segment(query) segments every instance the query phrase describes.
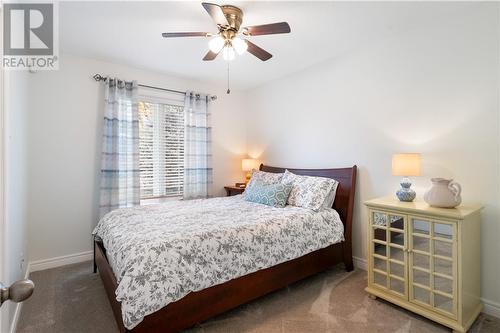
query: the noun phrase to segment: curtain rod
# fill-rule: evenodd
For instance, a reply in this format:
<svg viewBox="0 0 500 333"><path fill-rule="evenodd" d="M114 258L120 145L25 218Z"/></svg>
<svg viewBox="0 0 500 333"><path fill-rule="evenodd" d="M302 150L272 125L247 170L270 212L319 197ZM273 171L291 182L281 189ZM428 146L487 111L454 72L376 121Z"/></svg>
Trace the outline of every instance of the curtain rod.
<svg viewBox="0 0 500 333"><path fill-rule="evenodd" d="M141 84L138 84L138 86L146 88L164 91L185 95L187 93L186 92L170 89L159 87ZM93 77L95 81L99 82L100 81L106 81L107 78L103 76L100 74L95 74ZM213 101L217 99L217 97L216 95L212 95L208 97Z"/></svg>

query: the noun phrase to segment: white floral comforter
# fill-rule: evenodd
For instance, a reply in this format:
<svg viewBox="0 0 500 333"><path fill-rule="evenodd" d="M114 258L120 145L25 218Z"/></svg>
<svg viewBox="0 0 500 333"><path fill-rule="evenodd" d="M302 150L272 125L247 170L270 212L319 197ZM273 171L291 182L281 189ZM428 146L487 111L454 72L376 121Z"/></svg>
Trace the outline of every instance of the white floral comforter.
<svg viewBox="0 0 500 333"><path fill-rule="evenodd" d="M293 259L343 240L343 225L336 211L330 208L319 212L297 207L276 208L246 201L240 196L184 201L175 201L162 204L121 209L110 212L99 222L93 233L102 239L108 259L117 279L116 299L121 303L124 326L131 330L148 315L194 291L198 291L259 270Z"/></svg>

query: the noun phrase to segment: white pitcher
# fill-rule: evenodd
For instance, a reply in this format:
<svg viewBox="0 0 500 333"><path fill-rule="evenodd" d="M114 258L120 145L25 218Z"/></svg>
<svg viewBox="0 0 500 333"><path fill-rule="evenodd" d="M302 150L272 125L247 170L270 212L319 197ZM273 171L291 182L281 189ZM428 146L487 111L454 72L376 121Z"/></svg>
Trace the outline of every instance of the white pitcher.
<svg viewBox="0 0 500 333"><path fill-rule="evenodd" d="M452 208L460 205L461 201L461 188L460 184L456 183L452 179L436 178L431 179L433 185L424 195L424 200L431 206L435 207L448 208Z"/></svg>

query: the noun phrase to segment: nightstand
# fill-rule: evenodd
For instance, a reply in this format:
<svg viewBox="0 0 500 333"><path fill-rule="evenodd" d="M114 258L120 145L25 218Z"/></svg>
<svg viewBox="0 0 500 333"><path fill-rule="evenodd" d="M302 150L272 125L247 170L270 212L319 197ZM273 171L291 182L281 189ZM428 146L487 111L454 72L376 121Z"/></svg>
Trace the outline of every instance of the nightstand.
<svg viewBox="0 0 500 333"><path fill-rule="evenodd" d="M228 196L232 196L243 193L245 189L245 188L238 187L234 186L227 186L223 187L225 188L227 195Z"/></svg>
<svg viewBox="0 0 500 333"><path fill-rule="evenodd" d="M402 202L391 196L364 202L368 209L368 286L365 290L374 298L379 297L451 328L457 332L466 332L479 314L482 308L480 297L480 212L482 207L478 205L462 205L453 209L434 208L422 201Z"/></svg>

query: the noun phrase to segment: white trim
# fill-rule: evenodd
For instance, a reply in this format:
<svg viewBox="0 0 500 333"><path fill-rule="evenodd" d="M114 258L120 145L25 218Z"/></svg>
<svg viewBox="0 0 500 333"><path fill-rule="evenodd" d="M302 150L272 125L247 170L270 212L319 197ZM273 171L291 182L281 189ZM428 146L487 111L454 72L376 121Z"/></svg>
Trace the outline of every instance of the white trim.
<svg viewBox="0 0 500 333"><path fill-rule="evenodd" d="M358 257L354 257L353 255L353 258L354 266L359 269L366 271L367 269L367 260L364 258Z"/></svg>
<svg viewBox="0 0 500 333"><path fill-rule="evenodd" d="M500 303L497 303L493 301L482 298L481 297L482 304L483 302L484 307L482 312L488 315L494 316L495 317L500 318Z"/></svg>
<svg viewBox="0 0 500 333"><path fill-rule="evenodd" d="M43 270L59 267L80 262L89 261L93 259L93 250L84 252L62 256L30 262L26 265L25 279L29 278L30 273ZM23 302L21 302L16 304L14 315L12 319L9 331L11 333L16 333L17 326L22 308Z"/></svg>
<svg viewBox="0 0 500 333"><path fill-rule="evenodd" d="M49 269L67 265L87 261L93 260L93 251L87 251L79 253L62 256L30 262L30 272L34 272Z"/></svg>
<svg viewBox="0 0 500 333"><path fill-rule="evenodd" d="M16 303L16 306L13 318L12 319L9 331L11 333L15 333L17 329L17 325L20 317L21 309L22 311L22 306L24 302L18 302L20 303ZM29 278L30 270L30 264L29 262L26 266L26 270L25 272L24 279L28 279Z"/></svg>
<svg viewBox="0 0 500 333"><path fill-rule="evenodd" d="M5 128L6 124L5 119L5 81L5 73L2 66L0 69L0 280L5 281L7 276L6 267L6 255L5 220L6 222L5 201L5 163L6 151L5 142L6 138L5 133ZM4 311L0 311L0 331L4 330L8 325L5 321L7 318ZM3 37L3 7L0 5L0 33ZM0 48L1 55L3 55L3 43L1 43ZM0 56L0 60L3 61L3 56Z"/></svg>

